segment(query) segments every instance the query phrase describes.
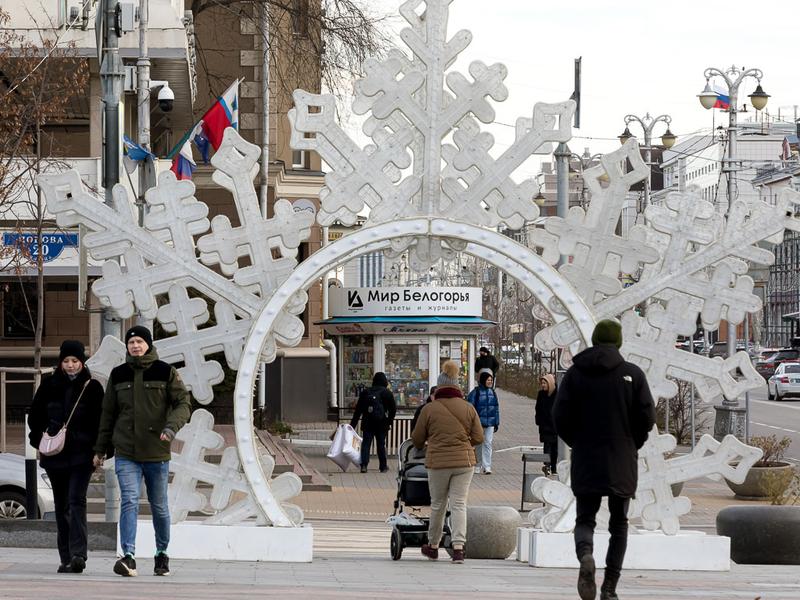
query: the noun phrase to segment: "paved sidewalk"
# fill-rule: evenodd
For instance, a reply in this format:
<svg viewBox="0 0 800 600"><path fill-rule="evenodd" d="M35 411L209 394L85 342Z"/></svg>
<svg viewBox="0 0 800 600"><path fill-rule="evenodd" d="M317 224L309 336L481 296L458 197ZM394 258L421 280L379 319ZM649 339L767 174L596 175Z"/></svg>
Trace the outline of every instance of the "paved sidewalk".
<svg viewBox="0 0 800 600"><path fill-rule="evenodd" d="M365 521L383 521L391 514L396 492L396 457L390 460L391 472L384 474L377 473L377 457L371 460L369 473L362 474L352 467L344 473L331 461L325 457L326 448L315 447L299 449L330 482L333 488L331 492L304 492L293 501L305 511L307 519L335 519ZM492 475L475 475L470 488L469 505L504 505L520 508L522 469L521 453L515 451L494 453ZM539 444L537 428L534 423L534 400L503 390L498 390L501 412L501 426L494 438L495 451L516 446ZM714 532L717 512L726 506L744 503L750 505L755 503L736 500L724 481L713 481L705 478L686 483L681 493L692 500L692 511L680 519L683 527ZM336 424L323 424L316 426L333 430ZM528 472L539 470L540 465L529 465ZM539 505L525 504L526 510Z"/></svg>
<svg viewBox="0 0 800 600"><path fill-rule="evenodd" d="M139 577L125 579L111 573L114 558L111 553L92 553L86 571L80 575L56 575L55 570L55 551L27 549L0 549L0 597L17 600L52 597L91 600L160 598L196 600L230 598L312 598L407 599L460 598L558 600L575 599L576 569L537 569L511 561L468 560L462 565L454 565L442 559L434 563L412 552L396 563L385 556L366 556L342 551L323 553L311 563L301 564L216 562L171 560L172 575L166 578L152 576L152 559L138 559ZM797 567L776 567L740 566L727 573L690 573L625 571L618 591L624 600L666 600L691 597L706 600L800 600L800 586Z"/></svg>

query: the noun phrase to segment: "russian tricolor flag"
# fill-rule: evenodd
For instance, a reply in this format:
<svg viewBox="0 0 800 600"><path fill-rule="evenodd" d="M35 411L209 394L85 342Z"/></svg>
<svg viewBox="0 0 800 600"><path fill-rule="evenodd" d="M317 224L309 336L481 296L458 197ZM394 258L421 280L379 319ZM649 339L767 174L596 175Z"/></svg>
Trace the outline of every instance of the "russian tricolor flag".
<svg viewBox="0 0 800 600"><path fill-rule="evenodd" d="M178 180L190 179L192 178L192 174L197 167L194 161L191 146L191 140L187 140L182 147L179 153L174 156L172 163L171 170L175 175Z"/></svg>
<svg viewBox="0 0 800 600"><path fill-rule="evenodd" d="M728 90L723 90L719 87L715 85L712 90L717 94L717 98L716 102L712 108L716 108L726 110L730 108L730 98Z"/></svg>
<svg viewBox="0 0 800 600"><path fill-rule="evenodd" d="M238 129L239 106L238 101L238 94L239 80L236 80L208 111L203 116L201 120L203 134L215 151L218 150L222 142L224 131L227 127L232 127Z"/></svg>

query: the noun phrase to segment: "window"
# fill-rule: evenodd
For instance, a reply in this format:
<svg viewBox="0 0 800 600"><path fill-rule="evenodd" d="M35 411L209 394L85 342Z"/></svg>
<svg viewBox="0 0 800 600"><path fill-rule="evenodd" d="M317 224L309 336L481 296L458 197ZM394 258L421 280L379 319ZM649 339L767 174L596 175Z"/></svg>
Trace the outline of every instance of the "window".
<svg viewBox="0 0 800 600"><path fill-rule="evenodd" d="M308 169L308 152L304 150L292 150L292 169Z"/></svg>
<svg viewBox="0 0 800 600"><path fill-rule="evenodd" d="M292 25L292 30L294 35L305 37L308 35L309 15L309 0L293 0L291 9Z"/></svg>
<svg viewBox="0 0 800 600"><path fill-rule="evenodd" d="M9 282L3 285L3 337L9 338L26 339L34 338L37 316L36 287L33 283Z"/></svg>

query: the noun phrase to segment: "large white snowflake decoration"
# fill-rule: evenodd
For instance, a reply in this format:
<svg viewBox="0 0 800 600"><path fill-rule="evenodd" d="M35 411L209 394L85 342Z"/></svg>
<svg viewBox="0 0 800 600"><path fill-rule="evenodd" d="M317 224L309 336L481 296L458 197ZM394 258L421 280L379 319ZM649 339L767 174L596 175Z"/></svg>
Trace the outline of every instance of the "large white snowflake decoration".
<svg viewBox="0 0 800 600"><path fill-rule="evenodd" d="M169 363L183 363L178 373L197 401L205 405L213 400L212 386L224 379L222 365L206 356L222 352L229 367L236 370L255 313L295 268L298 246L309 236L313 218L308 212L295 212L288 201L276 201L273 218L263 219L252 182L261 149L243 140L231 127L225 133L222 146L212 159L214 181L233 194L239 222L235 227L226 216L218 215L209 223L207 206L194 197L195 185L190 181L178 181L170 170L160 174L157 186L146 193L147 209L143 227L138 226L136 216L123 186L114 188L115 208L108 207L85 190L76 171L40 177L48 208L63 228L82 224L91 232L81 241L94 259L103 260L102 277L95 281L91 289L103 305L112 308L124 319L136 314L159 321L165 331L175 334L155 342L160 358ZM297 316L305 307L307 295L298 291L280 317L265 351L274 351L276 338L286 345L298 344L305 328ZM110 354L125 355L121 342L107 340L100 349ZM208 306L213 303L213 320Z"/></svg>
<svg viewBox="0 0 800 600"><path fill-rule="evenodd" d="M192 414L191 421L177 433L176 439L183 444L180 453L173 452L169 467L174 477L169 487L169 505L173 523L185 520L190 511L200 511L212 514L203 522L214 525L235 524L253 517L260 524L270 524L258 510L245 476L241 471L238 453L235 447L225 447L218 465L205 460L207 451L223 449L224 437L213 430L214 419L210 412L198 408ZM270 488L276 500L273 510L279 511L280 517L287 517L295 526L303 522L303 512L299 507L285 501L298 495L302 490L302 480L295 474L287 471L270 480ZM274 458L264 454L261 458L262 467L267 478L272 476L275 464ZM209 494L198 490L198 486L201 482L211 486ZM235 502L230 504L235 493L238 497Z"/></svg>
<svg viewBox="0 0 800 600"><path fill-rule="evenodd" d="M596 319L620 318L623 326L622 355L645 370L654 397L671 398L678 392L673 378L694 383L701 398L708 401L722 396L735 399L746 391L764 386L745 351L726 359L711 359L675 348L677 336L693 336L699 318L706 330L716 330L723 319L739 325L747 314L761 310L761 300L753 292L754 281L747 274L748 262L769 266L775 258L771 252L756 245L762 242L780 243L785 229L800 231L800 220L795 216L800 194L789 190L782 192L775 205L734 201L727 221L714 212L713 205L694 192L669 193L664 205L650 205L645 212L647 225L635 225L625 236L615 233L629 185L646 177L647 167L642 161L636 141L632 139L617 151L605 155L598 166L586 170L585 177L592 194L588 210L572 206L566 218L548 217L543 230L536 230L532 238L546 260L554 265L562 254L572 258L558 269L588 305ZM567 320L538 333L535 344L544 351L580 340L573 323ZM623 289L618 277L620 273L640 273L635 284ZM627 160L634 168L626 174L621 169ZM599 179L606 174L609 184L604 188Z"/></svg>
<svg viewBox="0 0 800 600"><path fill-rule="evenodd" d="M638 485L635 498L631 501L628 513L628 518L641 520L641 526L648 531L660 530L669 535L676 535L680 529L679 517L690 512L691 502L688 497L673 495L671 485L703 477L720 480L724 478L736 483L743 483L749 469L762 456L762 450L744 444L730 434L719 442L709 435L703 435L691 453L676 457L664 458L675 450L676 440L672 435L660 434L654 429L645 445L639 452ZM575 499L569 485L569 461L562 461L559 465L559 480L541 477L534 480L530 488L535 497L544 503L544 507L532 510L529 515L529 521L537 528L551 532L568 532L573 529L575 521ZM599 529L608 528L608 508L602 507L597 519Z"/></svg>
<svg viewBox="0 0 800 600"><path fill-rule="evenodd" d="M531 200L539 188L532 178L517 184L511 176L533 153L550 153L554 142L566 141L570 134L570 121L576 105L571 101L552 104L536 103L531 116L517 119L515 142L495 159L490 154L495 142L492 135L481 131L479 122L491 123L496 115L489 100L504 101L508 92L503 82L508 72L502 64L471 63L468 77L448 69L471 41L471 35L466 29L446 37L450 1L410 0L402 4L399 12L411 26L401 31L401 39L412 52L411 56L399 50L391 51L385 60L367 59L363 66L366 76L356 84L353 111L358 114L371 113L362 130L374 141L362 149L345 133L336 121L334 98L298 90L294 94L295 108L288 112L292 127L291 145L296 149L315 150L333 168L320 195L319 223L326 226L337 220L352 225L359 213L369 206L368 225L389 222L397 218L422 216L451 218L489 227L503 224L515 230L539 216L538 207ZM411 245L411 264L416 269L463 248L463 244L430 236L415 236L392 240L393 256ZM452 143L444 141L452 133Z"/></svg>

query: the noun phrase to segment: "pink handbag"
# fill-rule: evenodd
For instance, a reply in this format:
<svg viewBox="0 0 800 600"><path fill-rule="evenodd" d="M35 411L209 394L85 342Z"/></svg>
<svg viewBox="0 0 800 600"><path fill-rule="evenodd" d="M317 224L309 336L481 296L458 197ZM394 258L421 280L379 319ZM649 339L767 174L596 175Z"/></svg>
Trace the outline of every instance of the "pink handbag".
<svg viewBox="0 0 800 600"><path fill-rule="evenodd" d="M79 396L74 405L67 420L60 430L55 435L51 436L45 431L42 436L38 449L40 453L45 456L50 456L58 454L62 451L66 441L67 427L82 396L91 379L89 379L84 385Z"/></svg>

